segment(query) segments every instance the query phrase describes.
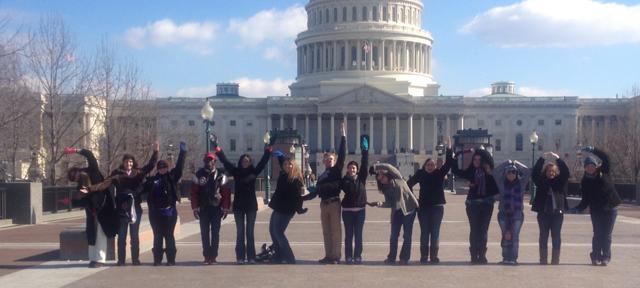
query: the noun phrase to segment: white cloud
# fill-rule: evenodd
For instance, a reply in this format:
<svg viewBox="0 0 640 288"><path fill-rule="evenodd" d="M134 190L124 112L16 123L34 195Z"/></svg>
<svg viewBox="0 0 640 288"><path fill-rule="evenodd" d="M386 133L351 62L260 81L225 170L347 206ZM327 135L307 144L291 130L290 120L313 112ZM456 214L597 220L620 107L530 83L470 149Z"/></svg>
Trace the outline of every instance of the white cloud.
<svg viewBox="0 0 640 288"><path fill-rule="evenodd" d="M478 97L485 96L491 94L491 88L478 88L472 90L467 93L466 97Z"/></svg>
<svg viewBox="0 0 640 288"><path fill-rule="evenodd" d="M295 45L290 45L300 32L306 30L307 18L306 10L301 6L296 4L283 10L272 9L260 11L246 19L230 19L227 31L232 34L238 37L240 46L263 50L262 54L265 59L272 60L286 61L290 57L294 57L296 53L289 53L295 50Z"/></svg>
<svg viewBox="0 0 640 288"><path fill-rule="evenodd" d="M290 93L288 86L295 82L292 80L285 80L278 78L269 81L258 78L241 77L230 82L239 83L240 95L242 96L254 98L263 98L269 96L284 96ZM180 90L176 93L176 97L206 97L216 95L216 84L212 84L206 86L185 88Z"/></svg>
<svg viewBox="0 0 640 288"><path fill-rule="evenodd" d="M608 45L624 43L640 43L640 5L626 5L613 2L606 2L590 0L526 0L512 5L495 7L479 15L458 30L463 34L472 34L489 43L504 47L559 47L593 45Z"/></svg>
<svg viewBox="0 0 640 288"><path fill-rule="evenodd" d="M204 55L210 54L213 50L209 47L217 35L218 26L214 23L210 22L188 22L181 24L177 24L172 20L167 18L148 24L143 27L134 27L127 30L125 34L125 40L128 45L137 49L142 49L148 46L164 47L170 45L178 45L189 51Z"/></svg>

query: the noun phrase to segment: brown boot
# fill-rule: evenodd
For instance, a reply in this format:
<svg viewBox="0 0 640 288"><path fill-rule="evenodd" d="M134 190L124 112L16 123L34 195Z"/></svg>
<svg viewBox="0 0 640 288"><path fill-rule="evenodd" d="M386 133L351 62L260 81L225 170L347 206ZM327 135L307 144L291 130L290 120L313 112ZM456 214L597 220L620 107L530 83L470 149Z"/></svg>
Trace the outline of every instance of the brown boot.
<svg viewBox="0 0 640 288"><path fill-rule="evenodd" d="M547 265L548 263L548 250L545 248L541 248L539 249L540 257L540 261L539 259L540 265Z"/></svg>
<svg viewBox="0 0 640 288"><path fill-rule="evenodd" d="M560 261L560 249L553 249L552 252L552 257L551 264L554 265L559 265Z"/></svg>

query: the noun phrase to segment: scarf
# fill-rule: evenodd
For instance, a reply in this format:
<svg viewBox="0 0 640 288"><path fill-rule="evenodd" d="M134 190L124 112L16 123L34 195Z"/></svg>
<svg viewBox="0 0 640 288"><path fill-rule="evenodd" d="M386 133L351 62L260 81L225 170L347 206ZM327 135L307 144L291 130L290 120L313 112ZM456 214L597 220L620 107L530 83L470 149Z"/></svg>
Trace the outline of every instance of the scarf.
<svg viewBox="0 0 640 288"><path fill-rule="evenodd" d="M483 197L486 195L486 191L485 174L483 170L479 168L475 170L474 183L476 184L477 188L477 195L481 197Z"/></svg>

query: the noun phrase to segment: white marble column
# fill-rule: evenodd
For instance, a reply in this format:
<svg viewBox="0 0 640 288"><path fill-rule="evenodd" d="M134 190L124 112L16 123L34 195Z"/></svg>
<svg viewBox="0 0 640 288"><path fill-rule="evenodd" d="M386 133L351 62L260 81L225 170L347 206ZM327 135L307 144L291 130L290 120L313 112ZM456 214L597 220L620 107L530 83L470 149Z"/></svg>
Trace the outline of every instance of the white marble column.
<svg viewBox="0 0 640 288"><path fill-rule="evenodd" d="M280 114L280 123L279 128L280 130L284 130L284 118L285 114Z"/></svg>
<svg viewBox="0 0 640 288"><path fill-rule="evenodd" d="M420 123L420 134L419 132L420 142L419 153L421 154L425 154L425 119L424 115L421 115L420 118L421 122Z"/></svg>
<svg viewBox="0 0 640 288"><path fill-rule="evenodd" d="M380 71L384 71L386 69L385 65L386 59L387 58L386 53L385 40L382 40L381 45L379 48L380 59L379 68Z"/></svg>
<svg viewBox="0 0 640 288"><path fill-rule="evenodd" d="M371 153L375 154L374 141L374 115L372 114L370 114L369 123L370 121L369 128L369 151L371 151Z"/></svg>
<svg viewBox="0 0 640 288"><path fill-rule="evenodd" d="M332 113L330 116L330 139L331 143L330 144L330 148L332 152L335 151L335 114Z"/></svg>
<svg viewBox="0 0 640 288"><path fill-rule="evenodd" d="M414 146L413 145L413 114L409 114L408 119L408 143L407 147L408 151L407 152L413 153Z"/></svg>
<svg viewBox="0 0 640 288"><path fill-rule="evenodd" d="M387 121L386 114L382 114L382 129L383 127L382 136L382 155L386 155L388 154L387 141Z"/></svg>
<svg viewBox="0 0 640 288"><path fill-rule="evenodd" d="M343 121L345 129L346 130L348 131L348 113L343 113ZM348 138L349 138L347 133L346 141L345 142L345 146L347 154L349 153L349 147L348 142L349 144ZM340 131L338 134L338 137L340 140L342 135ZM337 125L340 126L340 125L341 124Z"/></svg>
<svg viewBox="0 0 640 288"><path fill-rule="evenodd" d="M446 138L447 138L451 136L451 130L450 115L447 114L446 117L446 136L445 134Z"/></svg>
<svg viewBox="0 0 640 288"><path fill-rule="evenodd" d="M333 44L333 71L337 71L338 69L338 64L339 54L340 54L338 50L338 42L337 40L333 42L334 46Z"/></svg>
<svg viewBox="0 0 640 288"><path fill-rule="evenodd" d="M292 128L293 130L297 130L297 116L298 115L294 114L292 116Z"/></svg>
<svg viewBox="0 0 640 288"><path fill-rule="evenodd" d="M463 130L465 129L464 122L464 114L460 114L459 117L459 130Z"/></svg>
<svg viewBox="0 0 640 288"><path fill-rule="evenodd" d="M362 50L362 42L361 40L357 40L356 53L356 70L365 70L361 68Z"/></svg>
<svg viewBox="0 0 640 288"><path fill-rule="evenodd" d="M397 63L396 65L397 59L397 41L393 40L392 48L392 52L390 54L390 69L391 71L395 71L397 67Z"/></svg>
<svg viewBox="0 0 640 288"><path fill-rule="evenodd" d="M267 131L271 131L272 129L272 116L273 115L269 114L268 113L266 121L267 123Z"/></svg>
<svg viewBox="0 0 640 288"><path fill-rule="evenodd" d="M373 53L373 40L369 40L369 51L368 55L367 60L369 63L368 70L372 71L374 70Z"/></svg>
<svg viewBox="0 0 640 288"><path fill-rule="evenodd" d="M438 116L434 114L433 117L433 134L432 149L432 153L434 156L435 157L437 142L438 144Z"/></svg>
<svg viewBox="0 0 640 288"><path fill-rule="evenodd" d="M360 114L356 114L356 154L360 154L361 152L360 146L361 142L360 140L361 130L361 118Z"/></svg>
<svg viewBox="0 0 640 288"><path fill-rule="evenodd" d="M345 70L351 70L352 64L352 53L350 44L349 40L345 40Z"/></svg>
<svg viewBox="0 0 640 288"><path fill-rule="evenodd" d="M396 114L395 121L396 126L395 129L395 147L394 145L395 151L393 152L398 153L400 150L400 115L398 114Z"/></svg>
<svg viewBox="0 0 640 288"><path fill-rule="evenodd" d="M404 41L402 47L403 51L402 52L402 71L408 71L408 58L407 47L407 43L408 42Z"/></svg>
<svg viewBox="0 0 640 288"><path fill-rule="evenodd" d="M310 145L310 141L309 136L310 133L309 128L309 115L307 114L305 114L305 143L308 145Z"/></svg>
<svg viewBox="0 0 640 288"><path fill-rule="evenodd" d="M432 51L431 47L428 47L428 66L427 71L428 69L428 74L432 74L432 54L431 56Z"/></svg>
<svg viewBox="0 0 640 288"><path fill-rule="evenodd" d="M317 150L320 151L324 151L322 143L322 114L320 113L318 113L317 118L317 146L318 144Z"/></svg>

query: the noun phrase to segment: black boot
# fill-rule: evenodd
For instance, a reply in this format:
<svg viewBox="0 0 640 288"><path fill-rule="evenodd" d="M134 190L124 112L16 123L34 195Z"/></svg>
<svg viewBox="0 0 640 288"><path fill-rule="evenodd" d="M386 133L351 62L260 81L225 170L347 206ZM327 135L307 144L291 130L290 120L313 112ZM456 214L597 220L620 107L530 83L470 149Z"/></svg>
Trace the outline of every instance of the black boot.
<svg viewBox="0 0 640 288"><path fill-rule="evenodd" d="M478 264L478 256L477 251L474 246L469 248L470 254L470 256L471 260L470 260L472 264Z"/></svg>
<svg viewBox="0 0 640 288"><path fill-rule="evenodd" d="M560 261L560 249L553 249L552 252L552 257L551 264L554 265L559 265Z"/></svg>
<svg viewBox="0 0 640 288"><path fill-rule="evenodd" d="M157 266L161 265L163 257L164 251L163 249L157 248L153 248L152 250L154 262L153 261L153 266Z"/></svg>
<svg viewBox="0 0 640 288"><path fill-rule="evenodd" d="M430 252L431 265L432 264L437 264L441 261L440 260L438 257L438 253L439 249L437 248L431 247Z"/></svg>
<svg viewBox="0 0 640 288"><path fill-rule="evenodd" d="M167 266L174 266L176 262L175 262L177 251L176 249L168 249L166 250L167 260Z"/></svg>
<svg viewBox="0 0 640 288"><path fill-rule="evenodd" d="M591 262L593 266L599 266L603 263L602 262L597 255L593 252L591 252L590 255Z"/></svg>
<svg viewBox="0 0 640 288"><path fill-rule="evenodd" d="M488 264L488 260L486 257L487 248L485 247L481 248L480 248L478 252L478 260L477 260L479 264Z"/></svg>
<svg viewBox="0 0 640 288"><path fill-rule="evenodd" d="M132 247L131 250L132 263L134 266L138 266L142 264L141 263L139 259L139 247Z"/></svg>
<svg viewBox="0 0 640 288"><path fill-rule="evenodd" d="M428 245L424 246L421 246L420 249L421 254L420 263L422 264L426 264L428 263L429 253L430 250Z"/></svg>
<svg viewBox="0 0 640 288"><path fill-rule="evenodd" d="M539 251L540 255L540 259L539 261L540 265L547 265L548 263L548 252L547 248L540 248Z"/></svg>
<svg viewBox="0 0 640 288"><path fill-rule="evenodd" d="M126 255L126 248L122 249L118 249L117 261L117 265L119 266L123 266L125 265Z"/></svg>

